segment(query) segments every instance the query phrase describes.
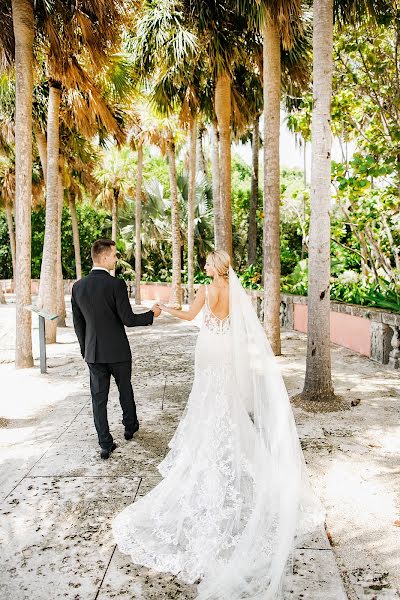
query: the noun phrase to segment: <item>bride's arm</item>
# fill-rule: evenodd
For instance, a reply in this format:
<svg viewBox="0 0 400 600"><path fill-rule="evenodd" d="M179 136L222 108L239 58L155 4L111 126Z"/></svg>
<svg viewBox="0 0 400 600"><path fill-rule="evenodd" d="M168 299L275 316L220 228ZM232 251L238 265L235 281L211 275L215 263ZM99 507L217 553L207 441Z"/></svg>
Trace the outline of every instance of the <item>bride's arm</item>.
<svg viewBox="0 0 400 600"><path fill-rule="evenodd" d="M197 291L195 299L193 303L187 311L179 310L174 309L169 307L162 304L158 304L162 311L166 312L173 316L183 320L187 320L190 321L194 319L203 307L205 300L205 290L203 284Z"/></svg>

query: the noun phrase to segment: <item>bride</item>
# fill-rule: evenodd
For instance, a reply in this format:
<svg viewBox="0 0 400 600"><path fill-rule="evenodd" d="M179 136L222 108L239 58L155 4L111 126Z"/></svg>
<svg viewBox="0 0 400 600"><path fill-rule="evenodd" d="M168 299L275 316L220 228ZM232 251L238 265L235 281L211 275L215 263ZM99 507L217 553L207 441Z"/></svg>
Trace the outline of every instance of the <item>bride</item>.
<svg viewBox="0 0 400 600"><path fill-rule="evenodd" d="M250 301L229 263L229 257L224 251L215 251L207 257L206 272L213 280L211 285L201 286L190 309L186 312L159 305L162 310L181 319L192 320L203 307L203 322L196 345L194 382L183 416L169 445L170 450L158 467L163 479L154 489L118 514L113 523L113 532L119 549L132 557L133 562L164 572L172 573L188 584L198 583L198 599L203 600L276 599L282 597L285 575L289 572L294 548L301 543L301 538L325 521L322 506L311 490L287 392L269 343Z"/></svg>

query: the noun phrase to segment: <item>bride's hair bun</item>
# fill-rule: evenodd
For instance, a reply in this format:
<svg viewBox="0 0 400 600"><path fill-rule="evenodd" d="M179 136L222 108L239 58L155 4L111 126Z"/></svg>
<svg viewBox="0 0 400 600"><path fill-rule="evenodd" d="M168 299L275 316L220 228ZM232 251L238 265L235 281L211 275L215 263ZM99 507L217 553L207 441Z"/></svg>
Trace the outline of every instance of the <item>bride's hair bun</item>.
<svg viewBox="0 0 400 600"><path fill-rule="evenodd" d="M210 253L207 258L208 262L214 267L218 275L222 277L228 278L229 275L230 259L229 255L223 250L217 250Z"/></svg>

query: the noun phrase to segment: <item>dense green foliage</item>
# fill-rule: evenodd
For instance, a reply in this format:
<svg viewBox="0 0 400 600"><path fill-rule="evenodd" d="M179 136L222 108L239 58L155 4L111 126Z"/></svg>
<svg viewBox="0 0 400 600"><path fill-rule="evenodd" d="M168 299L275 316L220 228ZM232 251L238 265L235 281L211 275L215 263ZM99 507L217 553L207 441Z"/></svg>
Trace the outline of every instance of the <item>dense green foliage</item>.
<svg viewBox="0 0 400 600"><path fill-rule="evenodd" d="M102 209L95 209L88 205L77 206L77 212L80 236L82 265L83 274L87 274L91 267L90 247L94 240L103 236L108 235L110 226L108 214ZM45 222L45 211L43 207L32 211L32 278L36 279L40 277L41 260L43 247ZM68 209L64 207L62 221L62 258L64 279L75 279L75 263L70 213ZM4 211L0 211L0 279L12 277L12 270L11 257L9 246L8 230Z"/></svg>
<svg viewBox="0 0 400 600"><path fill-rule="evenodd" d="M341 212L335 209L332 222L331 261L331 299L335 300L398 310L400 300L395 282L378 275L378 281L363 277L361 253L357 238ZM145 172L143 211L143 281L171 281L172 268L168 168L163 158L148 155ZM309 215L309 190L304 187L303 173L295 169L283 169L281 182L281 257L282 291L302 295L307 295L307 250ZM236 155L233 160L233 188L234 248L236 267L240 272L242 282L247 288L262 289L262 233L263 219L261 190L259 194L258 227L258 251L256 264L246 268L248 215L251 179L251 168ZM196 199L197 199L195 245L196 266L195 283L207 282L204 270L206 255L213 247L213 218L210 186L204 178L198 177ZM90 247L94 239L110 234L111 221L107 210L86 203L77 207L81 248L83 275L91 268ZM126 279L134 279L134 247L133 243L135 202L129 197L125 207L120 214L121 231L118 246L121 256L116 274ZM39 278L44 232L45 209L38 208L32 212L32 278ZM75 275L74 252L69 209L64 208L62 223L62 248L64 277L73 279ZM10 278L12 273L7 226L4 212L0 212L0 278ZM184 166L181 161L178 165L178 183L182 221L181 233L183 264L186 264L186 237L187 178L184 173ZM359 229L372 218L378 220L373 208L377 195L366 185L369 194L359 194L360 210L356 216ZM358 185L359 177L344 180L343 189ZM354 169L362 170L362 165L356 155L351 163ZM342 171L339 165L334 165L334 171L340 178ZM183 268L183 282L187 281L186 267ZM370 169L377 167L369 161Z"/></svg>

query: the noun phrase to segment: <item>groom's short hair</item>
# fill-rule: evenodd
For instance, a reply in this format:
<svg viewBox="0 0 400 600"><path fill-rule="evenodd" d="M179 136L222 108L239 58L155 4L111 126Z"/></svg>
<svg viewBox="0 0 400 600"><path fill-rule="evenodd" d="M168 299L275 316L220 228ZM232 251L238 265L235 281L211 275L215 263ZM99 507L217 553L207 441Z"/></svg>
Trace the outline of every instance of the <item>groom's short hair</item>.
<svg viewBox="0 0 400 600"><path fill-rule="evenodd" d="M116 245L114 241L110 239L106 238L102 238L95 241L92 246L91 251L92 260L94 261L101 255L105 252L109 252L110 248Z"/></svg>

